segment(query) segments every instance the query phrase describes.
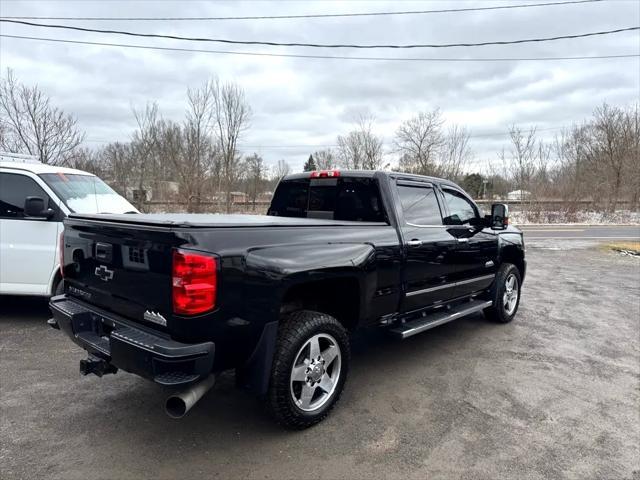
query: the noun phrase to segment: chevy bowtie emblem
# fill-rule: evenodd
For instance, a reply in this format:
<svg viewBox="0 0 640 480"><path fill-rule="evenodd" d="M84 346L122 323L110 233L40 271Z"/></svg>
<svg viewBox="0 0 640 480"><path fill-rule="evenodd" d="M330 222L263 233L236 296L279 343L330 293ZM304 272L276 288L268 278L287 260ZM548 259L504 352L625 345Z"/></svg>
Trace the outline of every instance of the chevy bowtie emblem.
<svg viewBox="0 0 640 480"><path fill-rule="evenodd" d="M109 270L106 266L102 265L99 266L101 267L96 267L95 272L94 272L96 276L98 276L101 280L106 282L112 280L114 275L114 271L113 270Z"/></svg>

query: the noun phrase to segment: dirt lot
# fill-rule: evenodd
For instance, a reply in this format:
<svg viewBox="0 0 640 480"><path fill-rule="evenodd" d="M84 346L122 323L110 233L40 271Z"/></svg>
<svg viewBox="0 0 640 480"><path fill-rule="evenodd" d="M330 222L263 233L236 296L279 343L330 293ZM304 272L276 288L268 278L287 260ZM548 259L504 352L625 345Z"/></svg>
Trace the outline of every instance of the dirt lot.
<svg viewBox="0 0 640 480"><path fill-rule="evenodd" d="M363 333L354 340L353 368L341 404L323 424L303 432L283 432L266 417L259 401L234 389L231 377L224 377L184 420L171 420L161 411L166 392L160 387L124 373L103 378L79 376L78 363L84 354L61 334L46 327L46 303L31 299L0 298L0 388L1 428L0 477L65 479L176 478L416 478L577 478L619 479L640 477L640 261L582 243L528 245L529 266L520 313L512 325L494 325L478 316L443 326L400 343L378 332Z"/></svg>

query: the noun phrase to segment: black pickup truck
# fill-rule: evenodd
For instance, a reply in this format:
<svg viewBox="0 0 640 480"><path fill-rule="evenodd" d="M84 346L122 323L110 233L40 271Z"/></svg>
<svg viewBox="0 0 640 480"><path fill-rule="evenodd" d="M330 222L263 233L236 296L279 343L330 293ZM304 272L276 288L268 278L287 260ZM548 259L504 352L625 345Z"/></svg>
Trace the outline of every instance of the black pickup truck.
<svg viewBox="0 0 640 480"><path fill-rule="evenodd" d="M267 215L71 215L66 219L61 252L65 294L51 298L51 326L60 329L89 353L80 363L81 373L102 375L122 369L164 385L178 387L165 406L169 415L180 418L213 385L216 373L235 368L237 385L264 396L271 414L287 428L305 428L323 419L338 399L346 381L350 359L349 333L360 327L377 326L402 339L461 317L483 311L492 320L509 323L517 312L526 265L522 232L509 225L506 205L493 205L491 215L481 216L477 206L461 188L448 180L400 173L361 171L320 171L286 176L278 185Z"/></svg>

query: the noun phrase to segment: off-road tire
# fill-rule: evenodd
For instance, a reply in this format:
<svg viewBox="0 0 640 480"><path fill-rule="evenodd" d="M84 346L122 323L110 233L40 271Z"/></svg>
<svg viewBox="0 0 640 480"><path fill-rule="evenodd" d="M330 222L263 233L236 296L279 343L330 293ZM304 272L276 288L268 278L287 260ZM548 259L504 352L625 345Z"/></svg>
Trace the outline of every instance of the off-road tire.
<svg viewBox="0 0 640 480"><path fill-rule="evenodd" d="M326 314L313 311L302 310L291 313L282 318L279 328L267 399L267 407L269 412L278 423L287 428L297 430L307 428L323 420L338 401L341 395L347 377L350 359L350 349L348 333L344 327L334 318ZM311 337L321 333L327 334L335 339L340 349L341 360L340 373L335 389L326 403L313 412L308 412L301 409L295 404L291 394L291 371L299 351Z"/></svg>
<svg viewBox="0 0 640 480"><path fill-rule="evenodd" d="M503 263L498 271L493 285L490 291L490 298L493 302L492 306L485 309L484 312L486 318L492 321L500 323L507 323L511 322L517 313L521 297L521 289L522 281L520 273L518 269L515 265L508 263ZM508 277L513 274L517 280L518 295L515 308L511 314L508 314L503 301L505 290L505 284Z"/></svg>

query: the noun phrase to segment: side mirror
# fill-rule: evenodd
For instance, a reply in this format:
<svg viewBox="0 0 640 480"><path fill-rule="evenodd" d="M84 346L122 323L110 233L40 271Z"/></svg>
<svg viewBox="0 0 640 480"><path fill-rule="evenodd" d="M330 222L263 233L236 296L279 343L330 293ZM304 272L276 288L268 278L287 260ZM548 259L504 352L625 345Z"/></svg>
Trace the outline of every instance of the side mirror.
<svg viewBox="0 0 640 480"><path fill-rule="evenodd" d="M493 204L491 208L491 212L490 227L495 230L503 230L507 228L508 224L509 215L508 206L504 204Z"/></svg>
<svg viewBox="0 0 640 480"><path fill-rule="evenodd" d="M45 202L42 197L32 196L28 196L25 201L24 212L25 216L32 217L49 219L54 215L54 211L51 209L45 209Z"/></svg>

